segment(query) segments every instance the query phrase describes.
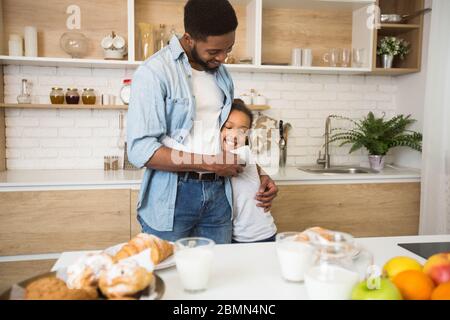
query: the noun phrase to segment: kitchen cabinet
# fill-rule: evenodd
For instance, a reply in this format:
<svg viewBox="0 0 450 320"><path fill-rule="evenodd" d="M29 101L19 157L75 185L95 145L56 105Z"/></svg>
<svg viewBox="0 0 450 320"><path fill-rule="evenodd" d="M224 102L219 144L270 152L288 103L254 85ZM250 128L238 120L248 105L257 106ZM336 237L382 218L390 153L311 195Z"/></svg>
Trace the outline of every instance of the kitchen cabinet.
<svg viewBox="0 0 450 320"><path fill-rule="evenodd" d="M123 190L84 190L50 191L4 192L0 193L0 256L48 253L76 250L86 250L104 248L130 239L130 189Z"/></svg>
<svg viewBox="0 0 450 320"><path fill-rule="evenodd" d="M383 69L381 66L381 59L374 52L372 65L374 74L386 75L399 75L421 71L423 28L424 20L423 15L410 19L407 23L401 24L393 24L389 23L381 24L374 37L374 46L375 51L379 42L384 36L394 36L405 40L410 43L410 52L403 60L396 58L392 69ZM382 14L390 14L409 15L425 8L424 0L378 0L377 3L379 6Z"/></svg>
<svg viewBox="0 0 450 320"><path fill-rule="evenodd" d="M183 29L183 7L186 0L101 0L97 1L79 0L74 3L70 0L50 0L43 2L27 0L5 0L1 9L4 17L2 25L2 49L0 60L5 64L54 66L121 68L135 68L141 64L142 57L139 47L139 22L150 23L157 29L160 24L165 24L169 32L173 26L180 33ZM228 65L230 70L252 72L310 73L331 74L360 74L383 73L376 66L376 46L377 30L367 27L367 22L374 18L372 7L377 0L327 1L305 0L231 0L239 19L239 24L233 56L237 58L251 58L253 63ZM71 3L81 7L81 32L87 36L90 42L89 53L82 59L72 59L59 47L59 38L66 30L66 9ZM7 57L7 41L11 33L22 33L24 25L36 25L39 33L39 57ZM322 58L324 53L333 47L360 48L365 49L365 58L362 66L345 68L326 66ZM128 42L128 57L123 60L104 60L100 42L103 37L110 34L112 30L126 38ZM312 67L295 67L283 64L290 62L291 49L295 47L312 48L314 58ZM391 9L401 13L408 13L422 6L421 0L379 0L382 11ZM412 35L409 39L417 46L421 44L421 30L422 18L417 18L410 23L420 27L416 30L411 26L399 30ZM417 71L410 62L419 56L414 49L409 60L398 66L398 74ZM382 26L380 34L394 27ZM414 7L405 4L414 1Z"/></svg>
<svg viewBox="0 0 450 320"><path fill-rule="evenodd" d="M133 237L139 233L141 232L141 226L138 220L137 219L137 205L139 193L139 190L131 190L130 212L131 212L130 218L131 232L131 237Z"/></svg>
<svg viewBox="0 0 450 320"><path fill-rule="evenodd" d="M299 185L279 186L280 191L274 203L271 211L275 219L279 232L303 230L310 227L317 226L350 233L358 237L418 235L420 208L420 183L385 183L383 184L348 184L326 185Z"/></svg>

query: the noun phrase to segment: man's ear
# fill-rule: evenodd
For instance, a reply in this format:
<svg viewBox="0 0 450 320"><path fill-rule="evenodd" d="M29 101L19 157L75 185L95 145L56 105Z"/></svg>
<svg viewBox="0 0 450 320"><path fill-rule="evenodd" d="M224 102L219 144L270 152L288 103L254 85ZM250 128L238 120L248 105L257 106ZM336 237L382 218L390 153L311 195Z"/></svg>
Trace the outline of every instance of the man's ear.
<svg viewBox="0 0 450 320"><path fill-rule="evenodd" d="M189 33L185 32L187 33L184 33L183 37L186 42L188 43L191 48L194 46L194 40Z"/></svg>

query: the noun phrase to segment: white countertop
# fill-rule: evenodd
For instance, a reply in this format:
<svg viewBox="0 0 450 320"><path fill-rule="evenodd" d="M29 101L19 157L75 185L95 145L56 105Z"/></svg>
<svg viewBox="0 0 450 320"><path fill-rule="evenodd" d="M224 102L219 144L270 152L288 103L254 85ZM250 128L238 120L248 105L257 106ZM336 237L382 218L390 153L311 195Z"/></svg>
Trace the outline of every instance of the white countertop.
<svg viewBox="0 0 450 320"><path fill-rule="evenodd" d="M102 170L9 170L0 173L0 191L13 191L41 189L74 189L127 188L138 189L140 185L144 170L132 171L123 170L106 172ZM389 168L377 174L346 175L338 174L312 174L299 170L295 167L287 167L284 172L280 170L280 172L272 177L279 185L298 184L317 184L382 183L405 182L420 182L420 170L415 169L399 168L395 169Z"/></svg>
<svg viewBox="0 0 450 320"><path fill-rule="evenodd" d="M274 243L219 245L215 247L215 258L208 291L202 293L194 294L188 294L182 288L176 269L172 268L156 272L164 280L166 288L163 299L194 299L203 300L207 299L216 300L220 299L225 300L240 299L259 300L275 300L279 299L294 300L301 300L308 299L304 285L299 283L286 283L281 277ZM412 257L424 264L425 260L398 246L399 243L436 242L450 242L450 235L436 236L395 237L385 238L361 238L356 241L374 255L374 264L381 267L391 258L397 256L407 256ZM86 252L63 254L54 266L53 270L67 266Z"/></svg>

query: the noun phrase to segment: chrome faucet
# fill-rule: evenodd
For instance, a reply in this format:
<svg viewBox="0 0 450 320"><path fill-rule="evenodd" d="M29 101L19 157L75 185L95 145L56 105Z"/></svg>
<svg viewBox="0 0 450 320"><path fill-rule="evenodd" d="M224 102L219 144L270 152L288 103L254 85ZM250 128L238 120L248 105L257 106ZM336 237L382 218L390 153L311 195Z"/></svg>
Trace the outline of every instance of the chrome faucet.
<svg viewBox="0 0 450 320"><path fill-rule="evenodd" d="M321 151L319 151L319 157L317 160L317 164L322 165L323 165L325 170L330 168L330 165L329 143L331 132L331 116L328 116L326 120L325 127L325 136L324 134L325 140L324 149L325 153L323 157L322 158Z"/></svg>

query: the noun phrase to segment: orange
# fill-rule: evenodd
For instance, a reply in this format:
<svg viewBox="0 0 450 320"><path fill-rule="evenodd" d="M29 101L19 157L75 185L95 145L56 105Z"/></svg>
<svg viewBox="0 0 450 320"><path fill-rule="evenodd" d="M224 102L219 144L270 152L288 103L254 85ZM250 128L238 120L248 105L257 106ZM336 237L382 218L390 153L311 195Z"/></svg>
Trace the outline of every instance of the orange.
<svg viewBox="0 0 450 320"><path fill-rule="evenodd" d="M405 300L430 300L434 287L434 283L426 274L421 271L413 270L407 270L409 271L404 271L398 274L393 280L394 283L400 291L402 295Z"/></svg>
<svg viewBox="0 0 450 320"><path fill-rule="evenodd" d="M450 282L448 282L446 283L440 284L433 292L431 298L433 300L450 300Z"/></svg>

